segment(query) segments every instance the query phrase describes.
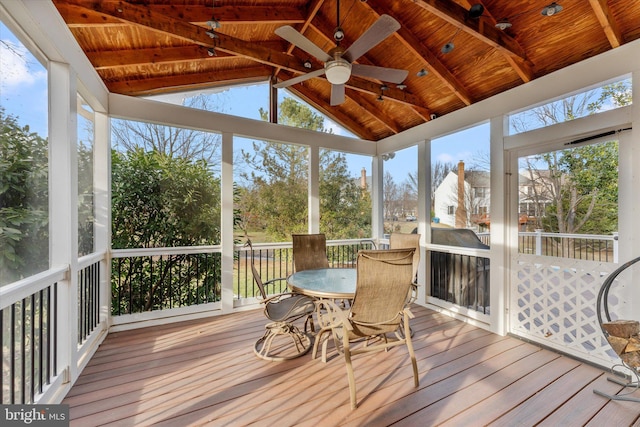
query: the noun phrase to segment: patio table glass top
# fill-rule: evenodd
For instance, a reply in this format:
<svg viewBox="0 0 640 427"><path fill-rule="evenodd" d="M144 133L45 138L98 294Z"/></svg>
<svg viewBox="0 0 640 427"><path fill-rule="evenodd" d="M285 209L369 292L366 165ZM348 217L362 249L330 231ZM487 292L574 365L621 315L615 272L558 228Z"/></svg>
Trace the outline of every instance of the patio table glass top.
<svg viewBox="0 0 640 427"><path fill-rule="evenodd" d="M356 269L352 268L329 268L327 269L319 269L305 270L294 273L287 278L288 284L292 291L313 297L339 299L340 298L350 299L355 296L356 284Z"/></svg>

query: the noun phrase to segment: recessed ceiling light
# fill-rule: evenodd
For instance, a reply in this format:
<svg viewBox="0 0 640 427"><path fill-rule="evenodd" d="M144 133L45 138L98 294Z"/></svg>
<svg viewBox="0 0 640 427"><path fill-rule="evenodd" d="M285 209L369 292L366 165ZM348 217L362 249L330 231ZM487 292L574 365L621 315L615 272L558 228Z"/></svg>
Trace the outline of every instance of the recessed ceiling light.
<svg viewBox="0 0 640 427"><path fill-rule="evenodd" d="M504 31L505 30L508 28L512 27L512 24L505 18L504 18L500 20L495 24L495 27L499 29Z"/></svg>
<svg viewBox="0 0 640 427"><path fill-rule="evenodd" d="M419 77L423 77L427 75L428 73L424 68L422 69L415 74Z"/></svg>
<svg viewBox="0 0 640 427"><path fill-rule="evenodd" d="M557 4L556 2L553 2L542 9L541 14L544 16L552 16L558 13L563 10L563 7Z"/></svg>

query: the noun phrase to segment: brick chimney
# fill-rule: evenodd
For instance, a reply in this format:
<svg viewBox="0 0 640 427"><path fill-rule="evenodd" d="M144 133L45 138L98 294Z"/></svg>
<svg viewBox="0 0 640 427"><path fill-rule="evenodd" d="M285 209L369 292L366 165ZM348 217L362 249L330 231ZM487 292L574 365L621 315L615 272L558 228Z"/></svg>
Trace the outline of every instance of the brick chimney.
<svg viewBox="0 0 640 427"><path fill-rule="evenodd" d="M461 159L458 164L458 180L457 199L458 205L456 210L455 219L455 224L456 228L466 228L467 216L465 198L465 188L464 184L465 180L464 175L464 163Z"/></svg>
<svg viewBox="0 0 640 427"><path fill-rule="evenodd" d="M367 188L366 169L363 167L361 171L360 185L363 190Z"/></svg>

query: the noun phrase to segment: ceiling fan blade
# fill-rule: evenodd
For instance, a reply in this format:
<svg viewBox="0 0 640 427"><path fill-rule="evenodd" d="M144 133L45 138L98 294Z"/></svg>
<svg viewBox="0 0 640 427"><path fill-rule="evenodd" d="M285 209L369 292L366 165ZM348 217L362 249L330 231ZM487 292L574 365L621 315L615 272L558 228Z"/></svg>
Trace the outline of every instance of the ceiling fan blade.
<svg viewBox="0 0 640 427"><path fill-rule="evenodd" d="M396 31L402 27L395 19L388 15L384 14L371 26L341 55L351 63L359 58L372 48L381 42Z"/></svg>
<svg viewBox="0 0 640 427"><path fill-rule="evenodd" d="M365 65L361 64L352 64L352 74L372 78L386 82L398 84L403 82L408 75L408 71L399 69Z"/></svg>
<svg viewBox="0 0 640 427"><path fill-rule="evenodd" d="M307 53L324 62L331 60L333 58L299 32L290 26L283 26L276 29L275 33L281 37Z"/></svg>
<svg viewBox="0 0 640 427"><path fill-rule="evenodd" d="M274 88L282 88L290 86L312 78L317 77L323 75L325 71L323 68L317 70L289 79L273 85Z"/></svg>
<svg viewBox="0 0 640 427"><path fill-rule="evenodd" d="M345 100L345 85L343 84L335 85L337 84L332 84L331 91L331 95L330 106L334 106L342 104Z"/></svg>

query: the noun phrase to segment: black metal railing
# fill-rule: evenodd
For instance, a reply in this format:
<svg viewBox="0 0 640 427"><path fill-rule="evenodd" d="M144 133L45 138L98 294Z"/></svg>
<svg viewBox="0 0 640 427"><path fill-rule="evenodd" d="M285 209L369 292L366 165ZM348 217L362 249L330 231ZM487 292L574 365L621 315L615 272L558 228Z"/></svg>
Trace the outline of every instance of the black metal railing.
<svg viewBox="0 0 640 427"><path fill-rule="evenodd" d="M82 344L89 336L94 331L100 320L100 302L99 298L100 274L100 262L96 262L78 271L78 344Z"/></svg>
<svg viewBox="0 0 640 427"><path fill-rule="evenodd" d="M221 253L179 253L166 255L123 256L113 259L111 280L112 286L112 301L111 310L113 315L119 315L161 310L198 305L219 301L221 297Z"/></svg>
<svg viewBox="0 0 640 427"><path fill-rule="evenodd" d="M0 389L0 403L5 404L31 404L35 402L35 396L43 392L44 387L49 384L57 373L57 345L58 341L57 314L57 282L18 301L3 309L0 316L0 330L2 370L2 383Z"/></svg>
<svg viewBox="0 0 640 427"><path fill-rule="evenodd" d="M488 315L490 302L489 258L435 251L431 251L431 265L430 296Z"/></svg>
<svg viewBox="0 0 640 427"><path fill-rule="evenodd" d="M294 272L292 247L262 247L258 244L254 244L253 260L262 280L266 282L275 278L285 278ZM355 268L356 259L358 251L362 249L371 249L375 247L375 243L371 240L349 242L343 241L327 242L327 257L332 268ZM251 260L251 252L245 249L236 251L235 279L234 292L236 299L255 297L259 294L254 282L249 264ZM279 281L268 289L269 293L287 292L286 281Z"/></svg>

